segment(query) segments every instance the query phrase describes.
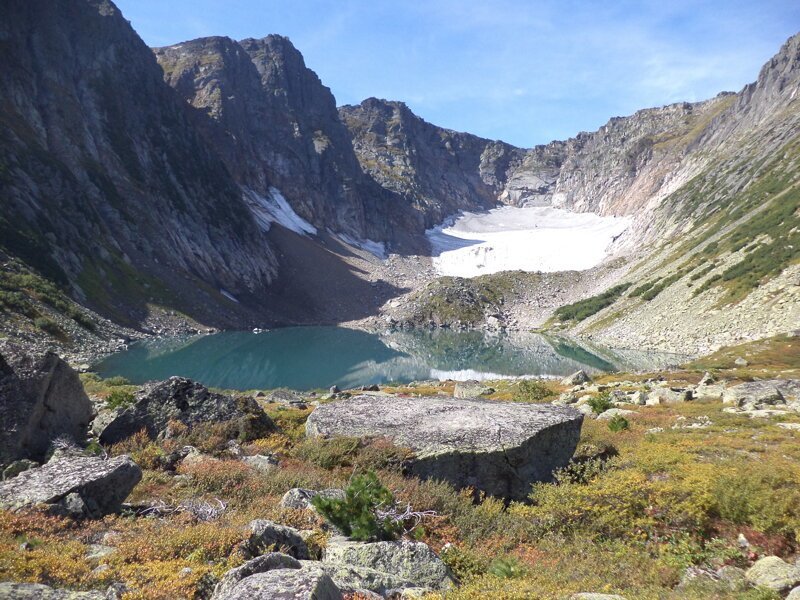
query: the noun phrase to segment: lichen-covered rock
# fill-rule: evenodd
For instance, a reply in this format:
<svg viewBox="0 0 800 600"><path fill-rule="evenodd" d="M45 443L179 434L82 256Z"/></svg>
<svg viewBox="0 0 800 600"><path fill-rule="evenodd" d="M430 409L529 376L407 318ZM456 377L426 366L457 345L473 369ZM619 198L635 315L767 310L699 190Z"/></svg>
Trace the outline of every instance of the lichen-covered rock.
<svg viewBox="0 0 800 600"><path fill-rule="evenodd" d="M409 472L422 478L447 480L457 487L472 487L492 495L522 500L529 494L531 483L550 480L554 470L567 465L578 443L583 416L572 408L550 405L494 402L486 400L433 397L405 398L395 397L355 396L349 399L320 406L307 418L306 431L308 436L383 436L400 446L409 448L416 454L409 462Z"/></svg>
<svg viewBox="0 0 800 600"><path fill-rule="evenodd" d="M787 600L800 600L800 587L795 587L797 588L792 589L788 595L786 599Z"/></svg>
<svg viewBox="0 0 800 600"><path fill-rule="evenodd" d="M478 381L472 380L460 381L455 384L453 395L456 398L473 398L494 393L494 389Z"/></svg>
<svg viewBox="0 0 800 600"><path fill-rule="evenodd" d="M280 525L268 520L258 519L251 522L249 526L251 533L243 548L252 556L268 551L284 550L293 557L299 559L310 559L308 548L299 531L291 527Z"/></svg>
<svg viewBox="0 0 800 600"><path fill-rule="evenodd" d="M226 597L241 580L256 574L278 569L297 569L301 568L301 563L296 559L288 555L276 552L272 552L252 559L242 565L227 572L215 587L211 600L217 600Z"/></svg>
<svg viewBox="0 0 800 600"><path fill-rule="evenodd" d="M107 600L113 596L100 592L86 592L65 590L52 588L46 585L30 583L18 583L4 582L0 584L0 598L10 600Z"/></svg>
<svg viewBox="0 0 800 600"><path fill-rule="evenodd" d="M201 423L213 423L228 422L236 431L231 432L234 437L254 438L262 437L274 429L274 424L251 397L234 397L210 392L205 386L182 377L173 377L165 381L146 386L135 394L135 402L131 405L101 416L95 423L94 430L103 444L111 444L119 442L144 428L153 437L164 434L170 421L177 421L189 426Z"/></svg>
<svg viewBox="0 0 800 600"><path fill-rule="evenodd" d="M288 568L276 569L252 575L241 580L223 595L215 596L214 600L343 600L342 593L327 574L320 568L315 568L311 566L305 566L299 569Z"/></svg>
<svg viewBox="0 0 800 600"><path fill-rule="evenodd" d="M45 465L28 470L7 481L0 483L0 508L15 510L39 504L56 505L57 512L72 514L80 511L85 516L94 518L117 511L134 486L142 479L141 469L126 454L107 460L58 451Z"/></svg>
<svg viewBox="0 0 800 600"><path fill-rule="evenodd" d="M6 465L16 460L25 458L39 461L43 460L53 440L59 437L67 437L77 442L84 440L92 417L92 405L84 390L77 373L65 362L55 354L51 352L36 356L28 355L15 345L0 342L0 464Z"/></svg>
<svg viewBox="0 0 800 600"><path fill-rule="evenodd" d="M617 408L612 408L603 412L597 416L598 419L605 420L609 420L615 417L620 416L624 417L638 414L635 411Z"/></svg>
<svg viewBox="0 0 800 600"><path fill-rule="evenodd" d="M773 379L769 380L746 382L726 389L723 396L723 402L737 406L752 405L782 405L800 400L800 381L796 380Z"/></svg>
<svg viewBox="0 0 800 600"><path fill-rule="evenodd" d="M790 564L775 556L769 556L760 559L754 563L752 567L748 569L745 575L747 581L753 585L761 586L772 590L778 593L785 593L800 584L800 566Z"/></svg>
<svg viewBox="0 0 800 600"><path fill-rule="evenodd" d="M424 543L407 541L381 542L357 542L338 536L329 540L323 554L323 567L340 589L347 591L366 589L380 594L392 589L415 588L425 588L431 590L445 590L453 585L453 579L447 567L437 555Z"/></svg>
<svg viewBox="0 0 800 600"><path fill-rule="evenodd" d="M299 510L313 509L311 502L313 498L319 495L325 498L345 499L345 494L344 490L334 488L319 490L320 491L298 488L292 488L285 493L280 502L280 506L284 508L301 509Z"/></svg>

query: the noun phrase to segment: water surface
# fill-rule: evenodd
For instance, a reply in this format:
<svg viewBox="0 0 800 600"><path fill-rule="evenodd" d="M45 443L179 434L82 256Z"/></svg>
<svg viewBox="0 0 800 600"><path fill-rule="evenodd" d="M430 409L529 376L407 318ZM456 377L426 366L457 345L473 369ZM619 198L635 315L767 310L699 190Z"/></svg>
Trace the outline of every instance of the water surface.
<svg viewBox="0 0 800 600"><path fill-rule="evenodd" d="M335 386L350 388L363 385L431 379L488 379L531 376L558 377L583 369L591 373L625 370L647 370L670 367L683 362L684 357L659 353L613 350L570 339L527 333L492 335L477 331L463 332L445 330L375 334L339 327L291 327L261 333L231 332L180 338L170 338L134 343L129 350L110 356L93 367L103 377L122 375L137 384L181 374L213 387L244 390L286 387L300 391Z"/></svg>

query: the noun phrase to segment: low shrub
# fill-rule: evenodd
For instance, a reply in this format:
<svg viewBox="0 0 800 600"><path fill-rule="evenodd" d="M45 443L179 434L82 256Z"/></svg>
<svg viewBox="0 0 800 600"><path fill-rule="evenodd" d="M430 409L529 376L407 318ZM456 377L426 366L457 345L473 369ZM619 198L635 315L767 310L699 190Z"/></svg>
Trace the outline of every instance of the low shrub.
<svg viewBox="0 0 800 600"><path fill-rule="evenodd" d="M555 391L543 382L535 379L526 379L521 381L518 386L518 400L529 402L540 402L555 395Z"/></svg>
<svg viewBox="0 0 800 600"><path fill-rule="evenodd" d="M106 405L110 408L115 409L128 407L135 403L135 396L131 391L115 389L110 392L106 399Z"/></svg>
<svg viewBox="0 0 800 600"><path fill-rule="evenodd" d="M592 410L595 414L600 414L614 407L609 394L604 392L588 400L588 403Z"/></svg>
<svg viewBox="0 0 800 600"><path fill-rule="evenodd" d="M56 336L62 336L63 332L59 325L54 321L46 317L37 317L34 321L34 325L39 329L51 335Z"/></svg>
<svg viewBox="0 0 800 600"><path fill-rule="evenodd" d="M381 515L380 511L390 510L396 503L392 492L382 484L375 473L371 471L365 474L354 476L345 491L345 496L343 500L318 496L312 499L312 504L322 516L341 531L345 535L355 540L367 541L374 540L392 540L397 538L402 531L403 524L389 517Z"/></svg>
<svg viewBox="0 0 800 600"><path fill-rule="evenodd" d="M620 432L629 429L629 422L624 416L617 414L610 419L608 423L608 428L613 432Z"/></svg>

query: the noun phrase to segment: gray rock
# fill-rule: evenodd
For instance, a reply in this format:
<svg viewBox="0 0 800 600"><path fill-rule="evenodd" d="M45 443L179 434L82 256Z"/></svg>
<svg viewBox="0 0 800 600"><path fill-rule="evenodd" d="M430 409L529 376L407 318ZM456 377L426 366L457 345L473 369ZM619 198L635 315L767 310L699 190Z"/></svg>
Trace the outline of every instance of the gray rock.
<svg viewBox="0 0 800 600"><path fill-rule="evenodd" d="M679 388L657 387L648 392L645 404L650 406L655 405L680 403L692 400L693 396L692 390Z"/></svg>
<svg viewBox="0 0 800 600"><path fill-rule="evenodd" d="M786 399L781 391L785 388L787 392L791 394L793 385L785 380L763 380L743 383L726 389L723 396L723 402L737 406L743 406L749 404L765 404L769 405L786 404Z"/></svg>
<svg viewBox="0 0 800 600"><path fill-rule="evenodd" d="M627 600L622 596L613 594L591 593L584 593L571 594L570 600Z"/></svg>
<svg viewBox="0 0 800 600"><path fill-rule="evenodd" d="M399 446L410 448L415 454L408 467L411 473L424 479L439 479L447 481L460 488L472 487L492 495L516 499L526 498L533 482L551 480L553 471L567 465L578 443L583 416L575 409L547 404L531 404L496 402L484 400L435 397L405 398L395 397L355 396L349 399L320 406L308 417L305 433L310 436L384 436Z"/></svg>
<svg viewBox="0 0 800 600"><path fill-rule="evenodd" d="M749 362L745 359L741 357L739 357L735 359L734 364L737 366L741 367L745 367L749 365Z"/></svg>
<svg viewBox="0 0 800 600"><path fill-rule="evenodd" d="M453 585L452 577L444 563L426 544L419 542L402 541L369 543L352 541L339 535L329 540L323 554L323 566L340 589L347 591L353 591L360 588L383 594L389 589L416 588L427 588L433 590L446 590Z"/></svg>
<svg viewBox="0 0 800 600"><path fill-rule="evenodd" d="M312 509L311 499L318 495L328 498L345 499L345 494L344 490L332 488L317 491L313 490L297 488L292 488L284 494L280 502L280 506L284 508L301 509L301 510Z"/></svg>
<svg viewBox="0 0 800 600"><path fill-rule="evenodd" d="M725 384L711 383L696 386L693 391L693 398L700 400L714 400L718 401L723 398L726 388Z"/></svg>
<svg viewBox="0 0 800 600"><path fill-rule="evenodd" d="M225 593L214 597L214 600L343 600L342 593L327 574L321 568L305 567L298 569L289 568L275 569L252 575L241 580Z"/></svg>
<svg viewBox="0 0 800 600"><path fill-rule="evenodd" d="M269 392L265 397L266 401L285 405L293 408L304 409L308 406L305 399L297 394L289 390L279 389Z"/></svg>
<svg viewBox="0 0 800 600"><path fill-rule="evenodd" d="M455 384L453 395L456 398L474 398L494 393L494 389L478 381L472 380L460 381Z"/></svg>
<svg viewBox="0 0 800 600"><path fill-rule="evenodd" d="M81 592L59 589L55 589L45 585L29 583L15 583L5 582L0 584L0 598L11 600L104 600L109 597L101 592Z"/></svg>
<svg viewBox="0 0 800 600"><path fill-rule="evenodd" d="M141 469L126 454L107 460L95 457L78 456L65 453L57 453L45 465L23 472L13 479L0 483L0 508L15 510L39 504L58 505L68 512L75 510L86 511L86 516L97 517L117 511L134 486L140 481L142 474ZM83 506L78 503L79 498Z"/></svg>
<svg viewBox="0 0 800 600"><path fill-rule="evenodd" d="M566 377L561 380L561 384L567 386L574 386L589 382L592 380L584 370L580 370Z"/></svg>
<svg viewBox="0 0 800 600"><path fill-rule="evenodd" d="M624 417L637 414L636 411L629 410L617 408L611 408L598 415L597 418L603 420L609 420L617 416L622 416Z"/></svg>
<svg viewBox="0 0 800 600"><path fill-rule="evenodd" d="M291 527L280 525L268 520L259 519L253 521L248 525L251 533L243 548L251 557L271 551L283 551L298 559L310 559L308 548L299 531Z"/></svg>
<svg viewBox="0 0 800 600"><path fill-rule="evenodd" d="M234 397L210 392L206 387L182 377L173 377L165 381L146 386L136 394L136 401L132 406L115 411L111 415L96 421L93 427L95 433L103 444L116 443L145 428L151 437L165 434L169 421L177 421L190 426L199 423L231 422L237 431L233 435L247 438L262 437L274 429L274 424L251 397Z"/></svg>
<svg viewBox="0 0 800 600"><path fill-rule="evenodd" d="M785 593L800 584L800 566L788 564L777 556L769 556L760 559L754 563L752 567L746 571L745 576L748 582L754 585L765 587L779 593Z"/></svg>
<svg viewBox="0 0 800 600"><path fill-rule="evenodd" d="M227 596L241 580L256 574L278 569L301 569L301 563L296 559L288 555L276 552L272 552L252 559L242 565L227 572L215 587L211 600L218 600Z"/></svg>
<svg viewBox="0 0 800 600"><path fill-rule="evenodd" d="M248 456L242 457L241 461L245 464L260 472L266 473L271 471L278 467L279 461L272 455L255 455L253 456Z"/></svg>
<svg viewBox="0 0 800 600"><path fill-rule="evenodd" d="M92 416L92 405L85 393L77 373L65 362L52 352L34 356L26 354L19 347L3 341L0 345L0 464L6 465L19 459L27 458L42 462L53 440L63 436L79 443L85 439Z"/></svg>
<svg viewBox="0 0 800 600"><path fill-rule="evenodd" d="M795 587L797 588L792 589L786 598L786 600L800 600L800 587Z"/></svg>

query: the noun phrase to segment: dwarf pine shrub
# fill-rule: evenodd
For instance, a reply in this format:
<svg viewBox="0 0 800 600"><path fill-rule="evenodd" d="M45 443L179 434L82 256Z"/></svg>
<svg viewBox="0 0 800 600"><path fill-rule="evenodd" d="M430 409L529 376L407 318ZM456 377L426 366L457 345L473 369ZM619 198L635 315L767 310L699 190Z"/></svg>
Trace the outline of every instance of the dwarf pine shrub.
<svg viewBox="0 0 800 600"><path fill-rule="evenodd" d="M388 510L394 506L395 500L390 490L383 485L372 470L362 475L355 476L345 490L345 499L327 498L320 495L312 499L312 504L323 517L353 540L365 541L377 540L384 541L396 539L402 531L402 524L387 516L381 516L380 510Z"/></svg>

